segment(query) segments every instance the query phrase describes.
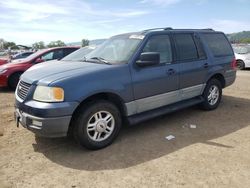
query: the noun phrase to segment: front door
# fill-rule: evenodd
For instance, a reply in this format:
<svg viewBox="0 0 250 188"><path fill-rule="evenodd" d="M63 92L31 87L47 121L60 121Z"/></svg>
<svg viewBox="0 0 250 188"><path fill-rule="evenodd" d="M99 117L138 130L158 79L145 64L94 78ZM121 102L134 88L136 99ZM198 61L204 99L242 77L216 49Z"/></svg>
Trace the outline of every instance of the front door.
<svg viewBox="0 0 250 188"><path fill-rule="evenodd" d="M136 111L138 113L157 108L172 103L176 102L178 99L179 71L178 64L172 64L172 52L170 36L166 34L163 35L153 35L149 37L142 50L141 53L146 52L156 52L160 53L160 64L151 66L141 67L137 66L135 62L132 69L131 69L135 103Z"/></svg>

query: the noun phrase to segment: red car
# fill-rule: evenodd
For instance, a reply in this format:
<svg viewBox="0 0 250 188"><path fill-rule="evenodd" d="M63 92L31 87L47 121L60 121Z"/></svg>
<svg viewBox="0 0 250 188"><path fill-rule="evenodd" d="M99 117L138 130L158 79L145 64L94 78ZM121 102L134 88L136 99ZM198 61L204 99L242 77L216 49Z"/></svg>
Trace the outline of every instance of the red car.
<svg viewBox="0 0 250 188"><path fill-rule="evenodd" d="M0 65L2 65L8 63L8 58L1 58L0 61Z"/></svg>
<svg viewBox="0 0 250 188"><path fill-rule="evenodd" d="M10 63L5 64L0 66L0 87L8 87L14 90L16 87L18 83L20 77L22 73L35 64L47 61L56 59L60 59L73 52L78 49L80 48L78 47L58 47L54 48L51 48L38 51L35 53L31 55L26 58L18 60L14 60Z"/></svg>

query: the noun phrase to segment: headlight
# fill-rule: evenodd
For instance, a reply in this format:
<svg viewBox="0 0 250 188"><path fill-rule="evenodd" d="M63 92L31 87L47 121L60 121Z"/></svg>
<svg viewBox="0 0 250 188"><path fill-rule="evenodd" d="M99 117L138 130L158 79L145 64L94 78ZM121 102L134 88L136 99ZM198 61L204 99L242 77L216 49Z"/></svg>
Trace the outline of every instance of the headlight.
<svg viewBox="0 0 250 188"><path fill-rule="evenodd" d="M2 74L6 72L8 70L6 69L0 69L0 74Z"/></svg>
<svg viewBox="0 0 250 188"><path fill-rule="evenodd" d="M33 95L33 99L38 101L45 102L60 102L64 101L64 90L62 88L58 87L39 86L37 86Z"/></svg>

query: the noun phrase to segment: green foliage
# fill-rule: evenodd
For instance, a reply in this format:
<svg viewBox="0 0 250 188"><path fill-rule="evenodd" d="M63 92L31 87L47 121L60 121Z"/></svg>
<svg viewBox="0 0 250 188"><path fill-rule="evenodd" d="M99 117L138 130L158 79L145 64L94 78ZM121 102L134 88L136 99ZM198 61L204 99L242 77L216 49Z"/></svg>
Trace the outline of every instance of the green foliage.
<svg viewBox="0 0 250 188"><path fill-rule="evenodd" d="M56 40L58 41L52 41L46 46L50 48L53 47L57 47L66 46L66 44L62 41L60 40Z"/></svg>
<svg viewBox="0 0 250 188"><path fill-rule="evenodd" d="M250 43L249 41L250 37L250 31L244 31L242 32L241 32L229 34L226 36L229 38L230 42L235 43Z"/></svg>
<svg viewBox="0 0 250 188"><path fill-rule="evenodd" d="M10 48L11 49L18 49L18 48L14 42L4 42L3 44L3 48L6 49Z"/></svg>
<svg viewBox="0 0 250 188"><path fill-rule="evenodd" d="M246 44L250 43L250 38L243 38L245 39L240 39L240 43L246 43Z"/></svg>
<svg viewBox="0 0 250 188"><path fill-rule="evenodd" d="M82 39L82 47L88 46L89 44L89 40L87 39Z"/></svg>
<svg viewBox="0 0 250 188"><path fill-rule="evenodd" d="M41 42L34 42L36 43L32 44L32 48L37 49L44 49L45 47L45 45L43 41L39 41Z"/></svg>

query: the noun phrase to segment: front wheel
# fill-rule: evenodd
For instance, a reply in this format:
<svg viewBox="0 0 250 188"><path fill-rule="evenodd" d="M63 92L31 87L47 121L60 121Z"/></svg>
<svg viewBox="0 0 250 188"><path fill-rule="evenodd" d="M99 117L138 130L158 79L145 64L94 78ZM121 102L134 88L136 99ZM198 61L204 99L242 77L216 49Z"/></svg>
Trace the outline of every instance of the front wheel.
<svg viewBox="0 0 250 188"><path fill-rule="evenodd" d="M21 72L17 72L19 73L15 73L10 76L8 83L8 85L11 90L15 90L19 81L20 77L22 74Z"/></svg>
<svg viewBox="0 0 250 188"><path fill-rule="evenodd" d="M215 79L211 79L207 84L202 96L203 96L204 100L205 101L201 104L201 108L205 110L213 110L217 108L220 103L222 95L222 89L221 82L219 80Z"/></svg>
<svg viewBox="0 0 250 188"><path fill-rule="evenodd" d="M75 119L73 123L74 129L74 137L77 142L81 145L89 149L95 150L103 148L111 144L117 136L120 130L121 126L121 116L119 111L115 105L107 101L97 101L99 102L89 103L87 105L83 105L75 115Z"/></svg>

